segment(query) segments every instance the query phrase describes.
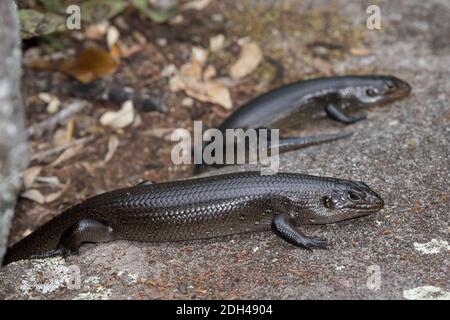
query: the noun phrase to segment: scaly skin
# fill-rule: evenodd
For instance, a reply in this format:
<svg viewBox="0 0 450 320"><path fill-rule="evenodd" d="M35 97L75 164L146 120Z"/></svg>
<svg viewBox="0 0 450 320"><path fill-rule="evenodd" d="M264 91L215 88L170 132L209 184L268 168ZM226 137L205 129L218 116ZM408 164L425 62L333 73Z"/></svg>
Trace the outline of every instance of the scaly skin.
<svg viewBox="0 0 450 320"><path fill-rule="evenodd" d="M410 85L402 80L393 76L371 75L363 76L347 76L320 78L300 81L286 85L263 94L250 101L238 109L227 118L220 127L221 130L237 128L276 128L299 127L302 122L308 121L319 116L325 112L333 119L347 124L361 120L365 117L361 115L351 117L345 113L350 110L388 103L408 96L411 90Z"/></svg>
<svg viewBox="0 0 450 320"><path fill-rule="evenodd" d="M345 180L292 173L280 173L266 177L257 172L243 172L195 179L155 184L143 184L128 188L111 191L90 198L68 209L11 247L5 256L4 265L19 260L36 257L45 257L60 254L75 253L82 242L101 242L119 239L150 242L173 241L217 237L255 231L262 231L271 229L284 240L297 246L308 249L325 247L326 239L310 238L300 233L294 226L305 224L326 224L370 214L382 208L384 204L382 199L364 183Z"/></svg>

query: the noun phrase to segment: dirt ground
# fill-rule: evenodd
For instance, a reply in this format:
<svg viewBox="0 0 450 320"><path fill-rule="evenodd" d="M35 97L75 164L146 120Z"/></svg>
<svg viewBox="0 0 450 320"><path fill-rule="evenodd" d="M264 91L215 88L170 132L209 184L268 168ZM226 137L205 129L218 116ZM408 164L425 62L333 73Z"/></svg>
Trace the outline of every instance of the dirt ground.
<svg viewBox="0 0 450 320"><path fill-rule="evenodd" d="M137 89L148 88L156 99L163 98L167 113L137 111L141 120L119 131L105 128L97 122L105 111L119 109L113 103L92 100L92 106L75 117L74 139L93 136L80 153L59 165L51 165L57 154L30 164L43 167L40 176L58 178L66 191L54 201L42 205L24 198L19 201L10 238L11 244L71 205L100 192L132 185L146 179L158 182L190 177L192 167L172 165L170 134L174 128L192 129L193 120L203 120L208 127L215 127L231 112L219 106L194 100L193 105L182 104L185 93L169 91L169 79L160 74L170 63L178 67L190 60L192 46L208 48L210 38L218 34L225 34L225 47L220 52L211 54L209 60L220 75L226 75L228 65L239 56L239 38L248 37L258 43L265 57L257 69L230 88L234 108L263 92L288 82L319 76L354 74L392 74L408 81L413 87L413 94L403 101L370 110L367 120L348 127L324 119L302 127L298 134L348 130L356 133L350 139L289 153L281 158L281 170L339 177L365 181L383 196L387 207L374 216L334 225L306 228L305 233L326 236L332 244L329 250L309 252L297 250L283 243L270 233L253 234L184 243L145 244L121 241L98 245L84 245L79 256L13 263L0 271L1 298L75 299L220 298L344 298L387 299L450 298L448 228L450 111L448 104L450 88L450 7L448 1L381 2L382 30L368 30L365 24L367 15L365 2L333 1L244 1L238 2L214 1L204 10L185 13L182 24L152 24L131 11L110 21L121 31L121 41L135 42L134 30L148 39L143 49L131 57L122 60L118 72L99 81ZM46 104L36 97L40 92L49 92L65 102L77 95L70 90L75 81L66 75L52 70L38 70L26 68L23 76L29 125L47 118ZM58 36L59 44L28 44L42 52L80 50L88 44L74 35ZM56 132L52 132L32 141L33 152L51 148ZM104 163L111 134L119 138L119 147L109 162ZM80 271L81 285L74 289L67 285L64 274ZM53 192L49 185L42 187L41 192ZM217 172L247 169L242 167L225 169Z"/></svg>

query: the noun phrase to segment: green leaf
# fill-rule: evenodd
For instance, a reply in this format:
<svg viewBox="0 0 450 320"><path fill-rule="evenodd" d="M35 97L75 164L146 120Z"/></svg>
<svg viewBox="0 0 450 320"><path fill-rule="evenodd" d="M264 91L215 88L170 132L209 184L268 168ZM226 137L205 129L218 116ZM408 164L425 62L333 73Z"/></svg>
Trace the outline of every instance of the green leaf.
<svg viewBox="0 0 450 320"><path fill-rule="evenodd" d="M159 23L163 23L165 22L177 14L177 10L176 7L175 7L168 9L154 9L149 6L149 1L147 0L131 0L132 5L141 12L141 14L149 18L154 22Z"/></svg>
<svg viewBox="0 0 450 320"><path fill-rule="evenodd" d="M43 5L47 11L50 11L54 13L64 13L67 7L66 0L40 0L40 1Z"/></svg>
<svg viewBox="0 0 450 320"><path fill-rule="evenodd" d="M81 10L81 14L82 20L89 22L99 22L103 20L106 20L116 15L127 7L128 4L127 1L119 0L90 0L83 2L80 6Z"/></svg>
<svg viewBox="0 0 450 320"><path fill-rule="evenodd" d="M21 32L22 38L28 38L65 30L66 30L65 19L59 15L49 12L45 14L31 9L21 9L18 14L21 25Z"/></svg>

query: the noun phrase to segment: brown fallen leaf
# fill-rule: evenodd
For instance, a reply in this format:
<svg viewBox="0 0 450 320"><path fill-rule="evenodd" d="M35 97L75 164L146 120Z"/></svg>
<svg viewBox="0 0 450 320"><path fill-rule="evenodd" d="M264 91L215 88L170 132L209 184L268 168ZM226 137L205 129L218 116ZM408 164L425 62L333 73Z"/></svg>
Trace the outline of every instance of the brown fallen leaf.
<svg viewBox="0 0 450 320"><path fill-rule="evenodd" d="M52 114L58 111L61 104L61 102L58 97L55 96L48 93L42 92L38 94L39 99L40 99L46 103L47 103L47 112L51 114Z"/></svg>
<svg viewBox="0 0 450 320"><path fill-rule="evenodd" d="M221 83L217 81L213 80L201 82L197 81L187 81L187 86L183 89L188 95L198 100L205 102L209 102L217 104L227 109L232 109L232 102L230 93L228 88Z"/></svg>
<svg viewBox="0 0 450 320"><path fill-rule="evenodd" d="M111 46L110 53L113 58L118 60L119 59L123 56L122 50L118 43Z"/></svg>
<svg viewBox="0 0 450 320"><path fill-rule="evenodd" d="M69 183L66 183L61 190L51 193L48 194L44 196L44 202L46 203L50 203L56 200L60 197L65 193L69 186Z"/></svg>
<svg viewBox="0 0 450 320"><path fill-rule="evenodd" d="M57 129L53 135L52 140L53 145L57 146L59 145L66 144L67 142L67 132L66 128L62 129Z"/></svg>
<svg viewBox="0 0 450 320"><path fill-rule="evenodd" d="M117 46L119 48L118 50L120 54L120 57L127 58L128 58L141 51L144 49L144 45L138 44L127 46L121 43L118 43Z"/></svg>
<svg viewBox="0 0 450 320"><path fill-rule="evenodd" d="M209 39L209 47L212 52L216 52L221 50L224 46L225 42L225 37L223 34L219 34L219 35L214 36Z"/></svg>
<svg viewBox="0 0 450 320"><path fill-rule="evenodd" d="M76 145L67 149L54 161L49 165L53 167L54 167L59 165L64 162L77 155L80 154L83 149L83 145Z"/></svg>
<svg viewBox="0 0 450 320"><path fill-rule="evenodd" d="M146 130L142 133L145 135L152 136L157 138L161 138L165 136L170 134L173 130L170 128L152 128L147 130Z"/></svg>
<svg viewBox="0 0 450 320"><path fill-rule="evenodd" d="M109 126L115 129L119 129L124 128L129 125L133 123L134 117L135 115L133 101L129 100L124 103L119 111L108 111L103 114L100 119L100 123L105 126Z"/></svg>
<svg viewBox="0 0 450 320"><path fill-rule="evenodd" d="M171 91L176 91L183 90L187 95L200 101L217 104L227 109L232 109L232 102L229 90L225 85L216 79L212 79L216 73L214 66L207 66L203 68L207 58L207 54L206 50L199 48L193 48L191 61L184 64L176 74L170 79L169 86Z"/></svg>
<svg viewBox="0 0 450 320"><path fill-rule="evenodd" d="M211 0L194 0L186 3L181 6L181 10L191 10L191 9L200 11L201 10L202 10L208 6Z"/></svg>
<svg viewBox="0 0 450 320"><path fill-rule="evenodd" d="M29 189L32 186L34 182L41 172L42 171L42 167L40 166L34 166L32 167L31 167L22 172L22 174L23 184L25 189Z"/></svg>
<svg viewBox="0 0 450 320"><path fill-rule="evenodd" d="M354 48L350 48L350 54L354 56L366 56L372 53L372 51L368 48L360 47L356 47Z"/></svg>
<svg viewBox="0 0 450 320"><path fill-rule="evenodd" d="M48 55L44 55L41 48L35 47L25 51L23 55L23 65L27 68L31 69L44 70L55 70L55 61Z"/></svg>
<svg viewBox="0 0 450 320"><path fill-rule="evenodd" d="M244 77L249 74L255 70L262 60L263 56L262 52L259 46L256 42L249 42L242 45L240 54L238 59L235 63L230 66L229 72L232 79L236 80Z"/></svg>
<svg viewBox="0 0 450 320"><path fill-rule="evenodd" d="M107 31L109 26L109 22L108 21L104 21L99 23L87 26L85 33L85 34L88 39L95 40L99 40L103 38Z"/></svg>
<svg viewBox="0 0 450 320"><path fill-rule="evenodd" d="M39 190L35 189L28 189L20 194L21 197L31 200L40 204L41 204L45 203L45 199L41 192Z"/></svg>
<svg viewBox="0 0 450 320"><path fill-rule="evenodd" d="M103 161L104 164L108 163L111 160L115 153L119 145L119 140L116 135L112 135L109 137L108 146L108 150Z"/></svg>
<svg viewBox="0 0 450 320"><path fill-rule="evenodd" d="M192 78L195 80L199 80L202 78L202 74L203 70L202 65L197 62L194 60L191 62L189 62L180 67L180 73L183 77L188 78Z"/></svg>
<svg viewBox="0 0 450 320"><path fill-rule="evenodd" d="M217 73L215 68L212 65L208 65L205 69L203 76L204 80L209 80L216 76Z"/></svg>
<svg viewBox="0 0 450 320"><path fill-rule="evenodd" d="M101 77L115 73L118 67L119 63L108 51L96 48L88 48L80 54L77 58L67 60L63 62L59 68L59 70L74 77L83 83L89 83Z"/></svg>
<svg viewBox="0 0 450 320"><path fill-rule="evenodd" d="M208 51L200 47L193 47L192 50L191 58L192 62L201 65L199 66L203 66L206 62L209 54Z"/></svg>
<svg viewBox="0 0 450 320"><path fill-rule="evenodd" d="M106 40L107 44L110 49L119 41L120 35L119 30L114 26L109 26L107 30L106 36Z"/></svg>

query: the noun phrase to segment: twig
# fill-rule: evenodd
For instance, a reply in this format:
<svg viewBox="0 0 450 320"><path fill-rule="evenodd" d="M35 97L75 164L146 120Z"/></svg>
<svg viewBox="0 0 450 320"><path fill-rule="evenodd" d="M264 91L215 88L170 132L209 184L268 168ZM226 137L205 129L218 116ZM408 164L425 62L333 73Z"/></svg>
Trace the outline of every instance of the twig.
<svg viewBox="0 0 450 320"><path fill-rule="evenodd" d="M61 152L69 148L77 145L81 145L89 142L95 139L94 135L89 137L81 138L73 141L69 143L64 144L36 153L31 156L31 161L38 160L36 161L41 161L47 157Z"/></svg>
<svg viewBox="0 0 450 320"><path fill-rule="evenodd" d="M61 122L71 117L82 110L91 104L85 100L76 100L68 105L68 106L53 116L28 128L28 133L29 137L40 137L43 133L47 131L51 131Z"/></svg>

